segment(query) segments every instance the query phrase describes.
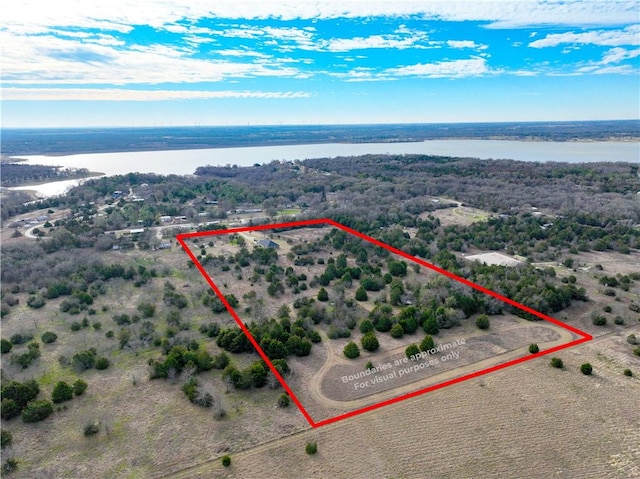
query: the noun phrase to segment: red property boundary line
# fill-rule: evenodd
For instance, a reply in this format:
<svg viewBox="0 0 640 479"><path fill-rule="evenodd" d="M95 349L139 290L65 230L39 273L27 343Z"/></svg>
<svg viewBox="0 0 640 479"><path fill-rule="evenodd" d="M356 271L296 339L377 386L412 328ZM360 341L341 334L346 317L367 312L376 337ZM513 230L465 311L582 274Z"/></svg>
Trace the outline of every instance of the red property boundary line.
<svg viewBox="0 0 640 479"><path fill-rule="evenodd" d="M490 373L517 364L592 340L592 336L580 330L465 279L425 261L415 257L373 238L327 218L235 228L229 229L177 234L176 238L202 275L221 301L252 344L312 427L316 428L325 425L386 406L432 391ZM185 239L200 237L230 234L251 231L271 230L281 228L296 228L315 225L330 225L349 233L436 272L495 298L546 321L550 322L581 337L564 345L556 346L538 353L525 356L415 391L330 418L317 422L313 420L300 401L266 355L248 329L190 249L186 244Z"/></svg>

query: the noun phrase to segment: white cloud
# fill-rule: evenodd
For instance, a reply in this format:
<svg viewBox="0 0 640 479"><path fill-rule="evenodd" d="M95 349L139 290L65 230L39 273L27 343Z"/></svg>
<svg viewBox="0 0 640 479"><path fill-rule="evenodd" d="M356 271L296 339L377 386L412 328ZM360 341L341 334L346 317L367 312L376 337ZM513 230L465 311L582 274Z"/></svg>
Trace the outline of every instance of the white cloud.
<svg viewBox="0 0 640 479"><path fill-rule="evenodd" d="M372 0L298 0L294 1L272 0L189 0L139 0L135 2L128 0L83 0L58 0L46 3L39 0L23 0L9 3L3 10L4 27L15 32L27 27L36 29L71 26L120 31L129 31L132 25L148 25L155 28L170 28L174 31L179 30L178 22L196 22L200 19L211 17L235 19L254 19L277 18L284 20L309 19L361 18L383 16L401 17L415 15L428 19L439 19L449 21L463 21L467 20L489 22L492 28L509 28L533 25L624 25L638 21L637 0L513 0L509 1L491 0L422 0L404 1Z"/></svg>
<svg viewBox="0 0 640 479"><path fill-rule="evenodd" d="M462 41L450 40L446 42L449 47L459 49L464 49L466 48L470 49L485 50L489 46L481 44L477 44L473 41Z"/></svg>
<svg viewBox="0 0 640 479"><path fill-rule="evenodd" d="M3 46L3 54L0 63L5 84L141 84L211 82L234 78L261 77L290 77L299 78L302 73L295 67L287 65L288 61L272 60L262 57L257 61L230 61L219 59L191 58L192 48L163 45L133 45L125 49L103 42L88 43L83 39L66 39L50 35L22 36L0 31L0 42Z"/></svg>
<svg viewBox="0 0 640 479"><path fill-rule="evenodd" d="M637 45L640 41L640 25L634 25L623 29L613 30L595 30L578 33L571 32L558 34L550 34L543 38L532 42L529 46L535 48L553 47L564 44L583 45L589 44L601 46Z"/></svg>
<svg viewBox="0 0 640 479"><path fill-rule="evenodd" d="M631 50L627 50L622 48L617 47L609 50L605 53L602 60L603 64L617 63L621 61L634 58L640 56L640 49Z"/></svg>
<svg viewBox="0 0 640 479"><path fill-rule="evenodd" d="M628 75L629 74L638 73L629 65L609 66L593 65L577 68L576 72L580 74L614 74L619 75L624 74Z"/></svg>
<svg viewBox="0 0 640 479"><path fill-rule="evenodd" d="M51 88L4 88L3 93L3 100L24 101L68 101L72 100L81 101L155 101L204 99L237 98L288 99L311 97L309 93L303 92L234 91L230 90L223 91L163 90L135 90L127 89Z"/></svg>
<svg viewBox="0 0 640 479"><path fill-rule="evenodd" d="M414 35L405 38L395 35L374 35L367 37L361 37L336 39L332 39L322 42L320 49L325 49L331 52L343 52L355 50L370 49L396 49L419 48L419 42L426 40L426 34Z"/></svg>
<svg viewBox="0 0 640 479"><path fill-rule="evenodd" d="M240 49L222 49L214 51L218 55L236 57L253 57L257 58L266 59L272 58L272 56L268 55L258 52L248 50Z"/></svg>
<svg viewBox="0 0 640 479"><path fill-rule="evenodd" d="M472 59L467 59L448 61L443 61L432 63L418 64L395 68L385 70L385 74L391 76L411 76L436 78L447 77L462 77L477 76L485 74L489 72L485 59L481 58L474 58Z"/></svg>

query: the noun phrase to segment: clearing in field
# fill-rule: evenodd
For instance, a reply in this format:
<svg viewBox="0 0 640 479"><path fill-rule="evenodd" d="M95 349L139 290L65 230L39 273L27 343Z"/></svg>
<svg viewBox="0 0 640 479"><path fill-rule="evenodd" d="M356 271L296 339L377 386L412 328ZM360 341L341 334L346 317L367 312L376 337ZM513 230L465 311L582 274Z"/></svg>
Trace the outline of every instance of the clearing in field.
<svg viewBox="0 0 640 479"><path fill-rule="evenodd" d="M593 339L590 335L429 263L329 219L304 221L181 234L177 238L221 303L234 318L240 329L222 331L218 343L232 352L249 352L253 347L310 424L315 427L327 424L566 348ZM242 307L237 307L239 296L243 299Z"/></svg>

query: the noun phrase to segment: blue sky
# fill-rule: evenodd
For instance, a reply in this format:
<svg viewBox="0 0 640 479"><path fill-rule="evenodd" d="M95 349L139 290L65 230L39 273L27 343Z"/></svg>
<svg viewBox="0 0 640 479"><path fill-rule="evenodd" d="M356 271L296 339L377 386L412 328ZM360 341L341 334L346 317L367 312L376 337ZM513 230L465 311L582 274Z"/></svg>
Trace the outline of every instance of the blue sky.
<svg viewBox="0 0 640 479"><path fill-rule="evenodd" d="M127 126L444 122L619 119L640 118L640 6L636 0L432 0L428 1L324 0L259 0L113 0L57 1L23 0L4 5L0 33L2 69L2 125L6 127Z"/></svg>

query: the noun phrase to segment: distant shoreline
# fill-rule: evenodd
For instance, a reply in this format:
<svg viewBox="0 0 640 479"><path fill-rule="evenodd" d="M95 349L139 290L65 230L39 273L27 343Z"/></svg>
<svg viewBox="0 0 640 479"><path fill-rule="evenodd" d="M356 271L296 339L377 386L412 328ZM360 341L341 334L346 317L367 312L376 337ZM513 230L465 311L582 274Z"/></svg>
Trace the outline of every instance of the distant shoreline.
<svg viewBox="0 0 640 479"><path fill-rule="evenodd" d="M507 141L531 143L594 143L598 142L627 143L640 142L640 137L588 138L575 138L564 140L531 137L527 138L515 138L510 136L470 137L452 137L421 139L376 140L366 141L317 141L284 143L278 142L263 142L236 144L186 145L157 145L153 147L121 149L116 148L110 149L106 148L102 149L85 150L81 149L61 152L25 153L3 156L2 163L16 163L30 161L26 158L22 158L18 155L27 156L40 156L53 158L89 154L127 153L146 152L179 151L238 148L292 146L297 146L331 144L343 144L347 145L372 144L420 143L434 141L478 140L483 141Z"/></svg>
<svg viewBox="0 0 640 479"><path fill-rule="evenodd" d="M426 141L475 140L499 141L576 143L581 142L640 142L640 120L609 120L604 121L456 123L342 125L291 125L190 127L186 126L171 127L65 128L1 128L2 156L16 158L23 156L63 156L100 153L142 152L259 147L281 147L332 144L356 145L361 144L378 144L421 143Z"/></svg>

